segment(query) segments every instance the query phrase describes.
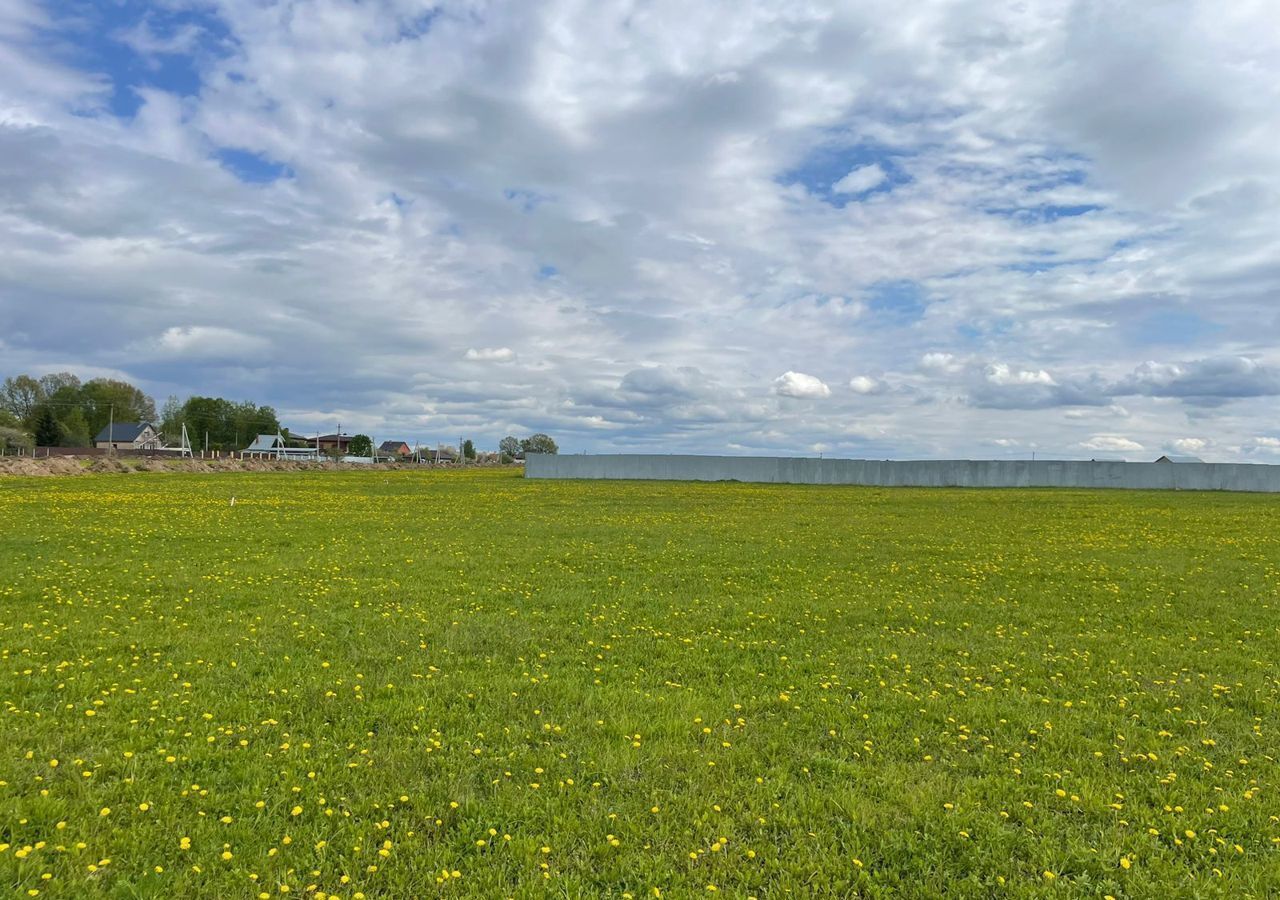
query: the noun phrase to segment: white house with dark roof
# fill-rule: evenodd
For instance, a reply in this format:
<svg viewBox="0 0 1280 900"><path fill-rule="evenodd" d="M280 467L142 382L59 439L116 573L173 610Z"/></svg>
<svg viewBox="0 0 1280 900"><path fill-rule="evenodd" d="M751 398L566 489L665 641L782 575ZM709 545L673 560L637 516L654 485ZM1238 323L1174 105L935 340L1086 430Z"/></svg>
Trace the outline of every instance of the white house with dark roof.
<svg viewBox="0 0 1280 900"><path fill-rule="evenodd" d="M137 423L115 422L103 428L95 438L95 446L100 449L136 449L149 450L160 449L163 445L160 435L150 422Z"/></svg>

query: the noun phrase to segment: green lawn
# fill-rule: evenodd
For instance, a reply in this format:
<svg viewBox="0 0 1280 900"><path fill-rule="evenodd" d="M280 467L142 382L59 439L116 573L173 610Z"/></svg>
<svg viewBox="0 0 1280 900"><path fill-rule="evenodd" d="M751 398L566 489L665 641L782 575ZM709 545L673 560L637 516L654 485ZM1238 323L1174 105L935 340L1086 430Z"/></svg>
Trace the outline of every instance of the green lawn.
<svg viewBox="0 0 1280 900"><path fill-rule="evenodd" d="M66 897L728 897L1268 897L1280 892L1280 501L1259 495L526 481L513 472L146 475L0 480L0 886L21 896Z"/></svg>

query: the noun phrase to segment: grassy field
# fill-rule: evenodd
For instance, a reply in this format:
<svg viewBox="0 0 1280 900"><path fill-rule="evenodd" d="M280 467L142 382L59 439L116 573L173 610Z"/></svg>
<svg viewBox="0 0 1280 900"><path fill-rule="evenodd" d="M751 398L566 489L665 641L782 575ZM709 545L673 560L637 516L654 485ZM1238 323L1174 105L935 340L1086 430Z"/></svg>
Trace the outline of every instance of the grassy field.
<svg viewBox="0 0 1280 900"><path fill-rule="evenodd" d="M40 897L985 897L1267 897L1280 893L1280 504L1273 496L1118 492L909 490L720 484L535 482L507 472L152 475L0 480L0 887Z"/></svg>

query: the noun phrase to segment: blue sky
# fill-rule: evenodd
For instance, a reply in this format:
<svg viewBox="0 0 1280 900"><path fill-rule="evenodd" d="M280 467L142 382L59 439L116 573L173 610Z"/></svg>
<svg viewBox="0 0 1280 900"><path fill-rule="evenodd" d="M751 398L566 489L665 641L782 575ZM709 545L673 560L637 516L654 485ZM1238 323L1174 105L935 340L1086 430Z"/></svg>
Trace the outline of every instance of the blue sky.
<svg viewBox="0 0 1280 900"><path fill-rule="evenodd" d="M1141 460L1171 451L1218 459L1280 462L1280 246L1280 68L1280 42L1264 3L1182 2L1175 17L1144 5L1062 1L1007 7L981 2L897 4L600 2L586 18L574 4L400 0L8 0L0 12L0 376L63 370L133 379L158 398L212 392L274 405L297 431L352 427L383 437L495 445L502 434L550 431L566 449L898 456L1124 456Z"/></svg>
<svg viewBox="0 0 1280 900"><path fill-rule="evenodd" d="M203 84L202 73L215 58L222 58L234 51L235 41L219 16L203 4L182 5L128 0L67 0L40 5L48 17L48 26L37 31L53 57L89 75L103 78L107 88L107 110L116 117L131 118L144 103L143 90L155 89L186 97L197 97Z"/></svg>

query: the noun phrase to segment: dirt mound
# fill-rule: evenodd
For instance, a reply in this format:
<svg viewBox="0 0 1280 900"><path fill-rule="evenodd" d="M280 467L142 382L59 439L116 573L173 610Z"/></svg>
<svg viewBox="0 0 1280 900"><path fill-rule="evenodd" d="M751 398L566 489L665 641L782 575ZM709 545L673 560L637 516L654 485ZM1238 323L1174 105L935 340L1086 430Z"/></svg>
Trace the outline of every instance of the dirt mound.
<svg viewBox="0 0 1280 900"><path fill-rule="evenodd" d="M0 457L0 477L9 476L44 477L95 474L128 474L173 472L200 473L256 471L261 472L282 471L350 469L368 468L353 464L329 463L313 463L268 459L214 459L150 458L99 456L83 458L74 456L56 456L45 458L19 457Z"/></svg>
<svg viewBox="0 0 1280 900"><path fill-rule="evenodd" d="M56 457L45 459L34 459L30 457L0 457L0 475L29 476L49 476L82 474L86 462L72 457Z"/></svg>

